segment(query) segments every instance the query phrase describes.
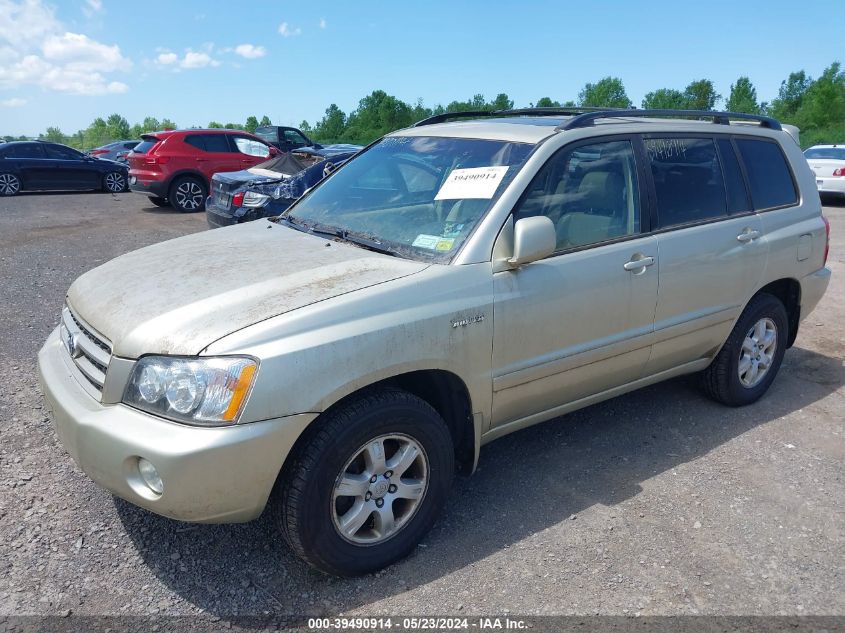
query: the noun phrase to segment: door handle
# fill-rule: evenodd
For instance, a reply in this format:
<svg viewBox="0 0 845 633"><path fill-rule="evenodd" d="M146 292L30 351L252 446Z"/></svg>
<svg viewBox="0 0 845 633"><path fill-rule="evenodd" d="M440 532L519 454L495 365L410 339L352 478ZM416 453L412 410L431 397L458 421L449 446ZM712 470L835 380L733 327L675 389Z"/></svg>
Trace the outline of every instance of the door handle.
<svg viewBox="0 0 845 633"><path fill-rule="evenodd" d="M654 257L650 256L643 256L638 258L633 258L623 265L624 270L631 272L641 270L654 264Z"/></svg>
<svg viewBox="0 0 845 633"><path fill-rule="evenodd" d="M760 232L756 230L746 229L737 236L737 240L743 243L748 243L760 237Z"/></svg>

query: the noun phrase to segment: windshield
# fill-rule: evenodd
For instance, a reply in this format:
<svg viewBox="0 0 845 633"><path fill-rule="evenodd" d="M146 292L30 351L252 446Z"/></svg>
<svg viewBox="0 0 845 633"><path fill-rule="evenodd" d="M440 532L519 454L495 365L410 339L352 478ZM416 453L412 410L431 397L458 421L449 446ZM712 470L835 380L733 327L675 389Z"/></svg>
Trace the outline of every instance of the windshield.
<svg viewBox="0 0 845 633"><path fill-rule="evenodd" d="M808 159L822 159L845 160L845 148L812 148L805 151L805 157Z"/></svg>
<svg viewBox="0 0 845 633"><path fill-rule="evenodd" d="M440 262L449 262L470 233L522 166L534 145L529 144L475 139L398 136L386 138L353 159L296 204L283 218L307 230L334 234L352 241L357 237L386 251L413 259Z"/></svg>

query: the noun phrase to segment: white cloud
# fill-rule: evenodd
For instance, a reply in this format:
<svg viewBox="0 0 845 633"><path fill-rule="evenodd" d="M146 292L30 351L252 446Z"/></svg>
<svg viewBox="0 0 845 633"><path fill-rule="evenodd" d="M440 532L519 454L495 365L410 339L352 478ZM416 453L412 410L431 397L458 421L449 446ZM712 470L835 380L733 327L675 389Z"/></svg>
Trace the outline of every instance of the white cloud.
<svg viewBox="0 0 845 633"><path fill-rule="evenodd" d="M156 59L156 63L163 65L170 65L176 63L180 57L176 53L170 52L163 52L158 55Z"/></svg>
<svg viewBox="0 0 845 633"><path fill-rule="evenodd" d="M266 49L261 46L257 46L250 44L242 44L235 47L234 52L240 56L249 59L254 59L266 56Z"/></svg>
<svg viewBox="0 0 845 633"><path fill-rule="evenodd" d="M27 101L21 98L11 98L1 101L0 100L0 105L13 108L18 107L22 107L26 105Z"/></svg>
<svg viewBox="0 0 845 633"><path fill-rule="evenodd" d="M129 89L125 83L113 80L106 76L111 73L129 71L133 63L121 53L119 46L104 44L85 35L68 31L56 17L53 9L43 4L41 0L0 0L0 56L3 62L0 66L0 88L16 88L27 84L39 86L47 90L83 95L95 95L124 92ZM101 0L87 3L92 9L101 4Z"/></svg>
<svg viewBox="0 0 845 633"><path fill-rule="evenodd" d="M322 29L326 29L327 27L327 23L324 17L319 20L319 28Z"/></svg>
<svg viewBox="0 0 845 633"><path fill-rule="evenodd" d="M86 4L82 9L84 14L89 18L98 13L102 10L103 6L102 0L86 0Z"/></svg>
<svg viewBox="0 0 845 633"><path fill-rule="evenodd" d="M220 66L221 62L213 58L210 53L213 49L213 45L205 45L204 48L209 52L199 51L195 51L189 48L185 50L184 54L181 58L177 53L164 49L159 49L159 53L154 62L159 66L172 67L174 71L199 69L209 67L215 67Z"/></svg>
<svg viewBox="0 0 845 633"><path fill-rule="evenodd" d="M282 22L278 28L278 32L284 37L299 36L301 33L301 28L297 27L292 29L287 22Z"/></svg>

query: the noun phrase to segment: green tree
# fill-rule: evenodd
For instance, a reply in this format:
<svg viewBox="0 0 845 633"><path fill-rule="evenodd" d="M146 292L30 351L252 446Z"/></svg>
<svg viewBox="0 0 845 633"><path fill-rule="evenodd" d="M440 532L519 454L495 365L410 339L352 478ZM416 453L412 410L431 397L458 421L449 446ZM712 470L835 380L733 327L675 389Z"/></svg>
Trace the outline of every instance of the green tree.
<svg viewBox="0 0 845 633"><path fill-rule="evenodd" d="M110 141L127 139L130 135L130 126L127 120L120 115L115 113L109 116L106 123L107 127L107 134Z"/></svg>
<svg viewBox="0 0 845 633"><path fill-rule="evenodd" d="M561 104L557 101L553 100L549 97L542 97L536 102L535 107L548 107L552 108L561 107Z"/></svg>
<svg viewBox="0 0 845 633"><path fill-rule="evenodd" d="M381 90L377 90L360 100L358 108L347 119L347 140L360 143L367 143L389 132L411 125L413 114L412 108L407 104L393 96L388 94Z"/></svg>
<svg viewBox="0 0 845 633"><path fill-rule="evenodd" d="M493 111L500 110L505 110L512 109L515 103L504 93L500 93L488 104L486 109L493 110Z"/></svg>
<svg viewBox="0 0 845 633"><path fill-rule="evenodd" d="M773 100L769 107L769 113L774 117L781 120L791 120L800 108L805 94L813 81L802 69L801 71L790 73L789 77L782 82L778 93L778 97Z"/></svg>
<svg viewBox="0 0 845 633"><path fill-rule="evenodd" d="M244 127L245 130L251 133L255 133L256 130L259 125L258 119L254 116L249 116L246 120Z"/></svg>
<svg viewBox="0 0 845 633"><path fill-rule="evenodd" d="M742 76L737 79L736 83L731 85L730 94L726 104L726 109L731 112L754 114L759 114L763 111L757 100L757 91L748 77Z"/></svg>
<svg viewBox="0 0 845 633"><path fill-rule="evenodd" d="M308 121L304 120L299 124L299 129L307 135L311 136L313 131L311 126Z"/></svg>
<svg viewBox="0 0 845 633"><path fill-rule="evenodd" d="M261 120L259 125L262 126L268 126L272 125L272 122L270 118L266 115L264 115Z"/></svg>
<svg viewBox="0 0 845 633"><path fill-rule="evenodd" d="M178 129L178 125L174 122L167 118L164 118L160 123L160 130L173 130Z"/></svg>
<svg viewBox="0 0 845 633"><path fill-rule="evenodd" d="M222 129L224 126L220 123L216 121L210 121L207 126L208 129Z"/></svg>
<svg viewBox="0 0 845 633"><path fill-rule="evenodd" d="M796 119L799 126L811 128L845 127L845 72L842 71L839 63L835 62L824 71L807 89L802 100L802 103L796 114Z"/></svg>
<svg viewBox="0 0 845 633"><path fill-rule="evenodd" d="M324 117L314 126L313 131L314 138L319 141L336 142L344 137L346 131L347 119L346 115L336 104L332 103L325 111Z"/></svg>
<svg viewBox="0 0 845 633"><path fill-rule="evenodd" d="M684 109L688 106L684 93L674 89L665 88L661 88L646 94L641 104L643 109Z"/></svg>
<svg viewBox="0 0 845 633"><path fill-rule="evenodd" d="M108 137L108 127L106 122L102 117L97 117L88 127L84 132L85 146L89 148L97 147L104 144L110 140Z"/></svg>
<svg viewBox="0 0 845 633"><path fill-rule="evenodd" d="M605 77L594 84L588 82L580 92L578 101L580 106L593 107L630 108L632 104L626 93L622 80L614 77Z"/></svg>
<svg viewBox="0 0 845 633"><path fill-rule="evenodd" d="M46 132L43 137L47 141L59 143L65 143L65 136L59 128L51 126L47 128Z"/></svg>
<svg viewBox="0 0 845 633"><path fill-rule="evenodd" d="M226 123L224 127L227 129L242 130L243 126L239 124L235 123Z"/></svg>
<svg viewBox="0 0 845 633"><path fill-rule="evenodd" d="M712 81L705 79L701 79L690 83L685 89L684 94L686 101L686 109L703 110L714 110L717 102L722 98L716 91Z"/></svg>

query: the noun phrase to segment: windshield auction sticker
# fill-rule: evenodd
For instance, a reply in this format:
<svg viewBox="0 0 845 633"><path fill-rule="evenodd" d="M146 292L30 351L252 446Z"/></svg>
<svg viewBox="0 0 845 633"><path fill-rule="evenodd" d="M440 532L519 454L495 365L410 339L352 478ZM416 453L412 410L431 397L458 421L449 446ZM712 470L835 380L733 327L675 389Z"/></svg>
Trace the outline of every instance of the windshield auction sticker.
<svg viewBox="0 0 845 633"><path fill-rule="evenodd" d="M468 199L491 199L508 170L508 166L492 166L488 167L457 169L453 169L438 192L434 199L439 200Z"/></svg>

